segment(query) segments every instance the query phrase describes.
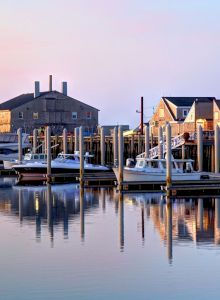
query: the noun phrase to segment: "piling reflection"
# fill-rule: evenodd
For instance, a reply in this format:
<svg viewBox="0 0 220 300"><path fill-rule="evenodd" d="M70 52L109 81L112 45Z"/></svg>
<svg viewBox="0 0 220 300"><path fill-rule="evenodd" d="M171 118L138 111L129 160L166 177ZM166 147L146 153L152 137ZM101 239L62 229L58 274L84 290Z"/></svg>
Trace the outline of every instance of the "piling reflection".
<svg viewBox="0 0 220 300"><path fill-rule="evenodd" d="M54 231L53 226L53 208L52 197L51 188L51 184L47 184L46 198L47 206L47 220L48 228L50 235L51 242L51 246L53 246Z"/></svg>
<svg viewBox="0 0 220 300"><path fill-rule="evenodd" d="M147 241L151 236L145 232L150 232L152 226L156 229L154 233L160 236L167 250L168 260L172 263L174 248L179 245L189 245L193 243L199 247L206 247L211 244L216 245L220 245L220 198L196 198L174 199L170 202L167 202L165 196L159 193L150 193L128 194L118 193L113 189L80 189L78 185L46 185L48 186L32 187L20 187L16 186L9 190L0 190L0 214L6 214L12 216L18 224L34 226L36 241L42 242L41 237L43 231L48 230L52 247L58 235L67 240L72 232L78 230L78 238L84 240L85 238L85 220L88 214L93 217L92 222L96 222L95 214L97 213L107 217L103 219L98 218L99 222L104 219L110 222L118 221L117 225L118 229L115 234L116 243L119 239L120 250L124 251L125 247L129 245L128 241L131 234L130 230L125 232L125 226L132 222L132 226L127 227L135 229L134 223L136 222L137 234L138 241L142 242Z"/></svg>
<svg viewBox="0 0 220 300"><path fill-rule="evenodd" d="M118 203L119 207L118 206L119 210L119 232L120 248L122 252L124 249L124 202L123 193L119 193L119 199Z"/></svg>
<svg viewBox="0 0 220 300"><path fill-rule="evenodd" d="M84 189L82 188L80 188L80 226L81 236L82 240L84 240L85 234L85 222L84 207Z"/></svg>
<svg viewBox="0 0 220 300"><path fill-rule="evenodd" d="M167 201L166 205L167 225L167 230L166 234L167 238L167 253L169 262L171 263L172 261L173 256L172 251L173 246L172 244L173 240L172 239L172 201L169 200L171 199L166 199Z"/></svg>

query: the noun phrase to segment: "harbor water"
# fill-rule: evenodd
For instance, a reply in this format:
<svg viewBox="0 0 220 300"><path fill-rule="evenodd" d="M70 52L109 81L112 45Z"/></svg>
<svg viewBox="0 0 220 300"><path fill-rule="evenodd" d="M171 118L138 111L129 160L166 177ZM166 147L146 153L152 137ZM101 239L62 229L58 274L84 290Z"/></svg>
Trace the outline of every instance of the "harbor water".
<svg viewBox="0 0 220 300"><path fill-rule="evenodd" d="M219 279L220 261L220 198L200 198L174 199L172 205L167 205L163 194L157 193L126 193L121 195L113 188L89 188L82 191L77 184L34 186L18 186L5 184L0 190L0 221L1 243L0 268L0 299L29 299L137 299L218 299L220 291Z"/></svg>

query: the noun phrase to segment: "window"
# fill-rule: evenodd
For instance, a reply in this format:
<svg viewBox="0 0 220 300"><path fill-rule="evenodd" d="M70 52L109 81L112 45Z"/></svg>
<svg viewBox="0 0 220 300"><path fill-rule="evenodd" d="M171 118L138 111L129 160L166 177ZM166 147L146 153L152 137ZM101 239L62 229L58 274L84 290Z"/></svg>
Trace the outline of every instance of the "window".
<svg viewBox="0 0 220 300"><path fill-rule="evenodd" d="M165 109L161 108L159 110L159 117L162 118L164 117L164 110Z"/></svg>
<svg viewBox="0 0 220 300"><path fill-rule="evenodd" d="M220 112L216 111L214 113L214 119L217 120L219 119L219 113Z"/></svg>
<svg viewBox="0 0 220 300"><path fill-rule="evenodd" d="M77 112L72 112L72 119L76 120L77 118Z"/></svg>
<svg viewBox="0 0 220 300"><path fill-rule="evenodd" d="M92 115L92 113L90 112L86 112L86 119L91 119Z"/></svg>
<svg viewBox="0 0 220 300"><path fill-rule="evenodd" d="M33 112L33 119L38 119L38 112Z"/></svg>
<svg viewBox="0 0 220 300"><path fill-rule="evenodd" d="M189 110L185 109L183 109L182 113L183 117L186 117L188 114Z"/></svg>
<svg viewBox="0 0 220 300"><path fill-rule="evenodd" d="M21 119L23 119L23 112L19 112L18 114L18 118Z"/></svg>
<svg viewBox="0 0 220 300"><path fill-rule="evenodd" d="M155 127L158 127L159 126L159 122L157 121L155 121Z"/></svg>

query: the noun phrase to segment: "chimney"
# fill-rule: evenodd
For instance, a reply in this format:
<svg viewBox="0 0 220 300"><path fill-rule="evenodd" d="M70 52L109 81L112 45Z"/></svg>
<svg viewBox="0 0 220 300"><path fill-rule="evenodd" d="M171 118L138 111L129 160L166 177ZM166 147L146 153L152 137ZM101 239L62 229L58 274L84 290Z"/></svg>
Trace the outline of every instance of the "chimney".
<svg viewBox="0 0 220 300"><path fill-rule="evenodd" d="M49 75L49 90L51 93L52 89L52 75Z"/></svg>
<svg viewBox="0 0 220 300"><path fill-rule="evenodd" d="M41 96L40 95L40 82L39 81L35 81L35 87L34 98Z"/></svg>
<svg viewBox="0 0 220 300"><path fill-rule="evenodd" d="M62 92L66 97L67 95L67 82L62 82Z"/></svg>

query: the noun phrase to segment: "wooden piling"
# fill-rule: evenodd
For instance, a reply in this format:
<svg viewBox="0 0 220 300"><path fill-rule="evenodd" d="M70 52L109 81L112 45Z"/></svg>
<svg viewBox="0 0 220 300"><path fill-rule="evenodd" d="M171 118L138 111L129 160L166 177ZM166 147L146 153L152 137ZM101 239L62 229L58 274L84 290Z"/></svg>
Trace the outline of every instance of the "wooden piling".
<svg viewBox="0 0 220 300"><path fill-rule="evenodd" d="M215 173L219 173L219 169L220 153L220 144L219 131L219 127L220 126L216 125L215 130L215 134L214 138L215 138L214 142L215 152Z"/></svg>
<svg viewBox="0 0 220 300"><path fill-rule="evenodd" d="M38 151L36 150L38 145L37 144L37 136L38 132L37 129L34 129L33 132L33 151L31 152L35 153Z"/></svg>
<svg viewBox="0 0 220 300"><path fill-rule="evenodd" d="M83 127L82 125L79 129L79 144L80 160L80 186L83 187L84 185L84 138L83 131Z"/></svg>
<svg viewBox="0 0 220 300"><path fill-rule="evenodd" d="M162 145L163 133L161 125L158 129L158 147L159 149L158 158L161 159L163 158L163 143Z"/></svg>
<svg viewBox="0 0 220 300"><path fill-rule="evenodd" d="M149 158L149 144L150 142L149 137L150 139L149 132L149 125L146 125L145 128L145 158Z"/></svg>
<svg viewBox="0 0 220 300"><path fill-rule="evenodd" d="M201 173L203 170L203 130L201 125L199 125L197 129L197 153L198 165L198 169Z"/></svg>
<svg viewBox="0 0 220 300"><path fill-rule="evenodd" d="M63 130L63 153L66 154L68 153L67 146L67 130L65 127Z"/></svg>
<svg viewBox="0 0 220 300"><path fill-rule="evenodd" d="M74 131L74 141L75 139L74 143L75 141L74 151L79 151L79 128L75 128Z"/></svg>
<svg viewBox="0 0 220 300"><path fill-rule="evenodd" d="M18 140L18 160L20 164L22 161L22 128L20 128L17 130Z"/></svg>
<svg viewBox="0 0 220 300"><path fill-rule="evenodd" d="M171 155L172 157L171 152L171 127L169 123L166 126L166 150L167 148L166 155L166 182L167 188L170 188L172 184L172 174ZM168 189L168 194L170 194L170 192Z"/></svg>
<svg viewBox="0 0 220 300"><path fill-rule="evenodd" d="M118 127L115 127L114 129L113 138L114 148L113 146L114 156L114 166L118 166Z"/></svg>
<svg viewBox="0 0 220 300"><path fill-rule="evenodd" d="M46 147L47 151L47 182L50 183L51 181L51 130L50 126L47 126L46 129L47 143Z"/></svg>
<svg viewBox="0 0 220 300"><path fill-rule="evenodd" d="M105 163L105 150L106 152L105 142L104 127L101 127L100 130L100 146L101 150L100 148L101 152L100 150L101 154L101 165L103 165L104 167Z"/></svg>
<svg viewBox="0 0 220 300"><path fill-rule="evenodd" d="M120 192L123 188L123 175L124 159L124 144L123 131L122 126L119 126L118 135L118 146L119 162L118 166L119 174L119 181L118 183Z"/></svg>

